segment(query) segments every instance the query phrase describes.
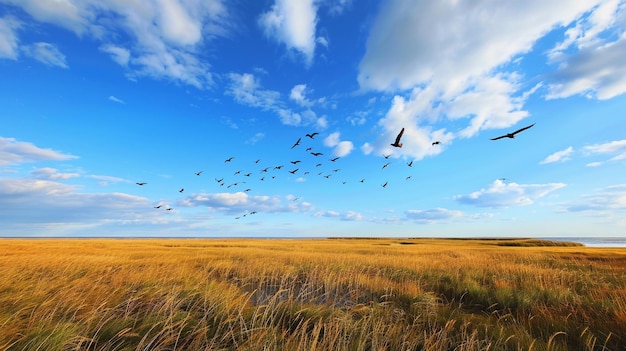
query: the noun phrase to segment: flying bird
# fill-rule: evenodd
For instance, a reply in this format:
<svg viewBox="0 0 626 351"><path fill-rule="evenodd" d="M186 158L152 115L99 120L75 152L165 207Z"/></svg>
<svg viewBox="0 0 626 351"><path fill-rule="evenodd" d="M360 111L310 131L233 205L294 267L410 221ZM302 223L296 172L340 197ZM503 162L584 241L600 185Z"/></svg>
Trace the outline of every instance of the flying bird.
<svg viewBox="0 0 626 351"><path fill-rule="evenodd" d="M413 160L408 163L406 164L410 167L412 167L413 164Z"/></svg>
<svg viewBox="0 0 626 351"><path fill-rule="evenodd" d="M184 188L182 188L178 191L181 193L184 192Z"/></svg>
<svg viewBox="0 0 626 351"><path fill-rule="evenodd" d="M400 132L397 136L394 143L393 143L390 145L396 147L401 148L403 144L400 141L402 136L404 132L404 128L402 128Z"/></svg>
<svg viewBox="0 0 626 351"><path fill-rule="evenodd" d="M336 157L329 160L332 162L333 162L337 161L340 157Z"/></svg>
<svg viewBox="0 0 626 351"><path fill-rule="evenodd" d="M158 205L153 207L156 209L158 209L162 207L164 205Z"/></svg>
<svg viewBox="0 0 626 351"><path fill-rule="evenodd" d="M308 147L305 151L307 151L307 152L312 150L312 147Z"/></svg>
<svg viewBox="0 0 626 351"><path fill-rule="evenodd" d="M517 130L511 133L508 133L504 135L499 136L495 138L491 138L491 140L498 140L504 138L515 138L515 135L521 132L534 126L536 124L534 123L530 125Z"/></svg>
<svg viewBox="0 0 626 351"><path fill-rule="evenodd" d="M317 157L323 155L323 153L319 152L311 152L311 154Z"/></svg>
<svg viewBox="0 0 626 351"><path fill-rule="evenodd" d="M383 155L384 158L387 159L392 155L390 154L388 155Z"/></svg>
<svg viewBox="0 0 626 351"><path fill-rule="evenodd" d="M198 171L200 172L195 172L195 175L199 176L204 172L202 171Z"/></svg>
<svg viewBox="0 0 626 351"><path fill-rule="evenodd" d="M144 182L137 182L136 184L140 186L146 185L148 183Z"/></svg>
<svg viewBox="0 0 626 351"><path fill-rule="evenodd" d="M234 158L235 157L231 157L229 158L224 161L225 162L231 162Z"/></svg>
<svg viewBox="0 0 626 351"><path fill-rule="evenodd" d="M300 145L301 138L298 138L298 140L296 142L291 148L292 149L299 145Z"/></svg>
<svg viewBox="0 0 626 351"><path fill-rule="evenodd" d="M383 165L382 169L383 169L389 166L390 164L391 163L387 163Z"/></svg>
<svg viewBox="0 0 626 351"><path fill-rule="evenodd" d="M300 169L297 168L291 171L289 171L289 173L294 174Z"/></svg>
<svg viewBox="0 0 626 351"><path fill-rule="evenodd" d="M432 146L437 145L441 144L440 143L440 141L434 141L433 143L432 141Z"/></svg>
<svg viewBox="0 0 626 351"><path fill-rule="evenodd" d="M296 164L302 161L298 160L294 160L296 161L290 161L291 163L295 165Z"/></svg>
<svg viewBox="0 0 626 351"><path fill-rule="evenodd" d="M220 183L223 182L224 178L219 179L215 178L216 182Z"/></svg>
<svg viewBox="0 0 626 351"><path fill-rule="evenodd" d="M380 186L384 187L382 188L386 188L386 187L388 183L389 182L386 182Z"/></svg>
<svg viewBox="0 0 626 351"><path fill-rule="evenodd" d="M316 135L320 134L317 132L313 132L315 133L307 134L305 136L310 138L313 139Z"/></svg>

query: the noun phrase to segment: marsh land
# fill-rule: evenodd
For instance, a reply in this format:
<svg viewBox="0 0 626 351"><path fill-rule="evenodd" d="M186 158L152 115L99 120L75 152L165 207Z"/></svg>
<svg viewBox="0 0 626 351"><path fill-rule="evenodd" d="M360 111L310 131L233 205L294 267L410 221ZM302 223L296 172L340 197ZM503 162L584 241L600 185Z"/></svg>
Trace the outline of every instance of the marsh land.
<svg viewBox="0 0 626 351"><path fill-rule="evenodd" d="M623 350L626 343L626 248L600 248L530 239L455 240L451 239L312 239L306 240L216 239L0 239L0 350Z"/></svg>

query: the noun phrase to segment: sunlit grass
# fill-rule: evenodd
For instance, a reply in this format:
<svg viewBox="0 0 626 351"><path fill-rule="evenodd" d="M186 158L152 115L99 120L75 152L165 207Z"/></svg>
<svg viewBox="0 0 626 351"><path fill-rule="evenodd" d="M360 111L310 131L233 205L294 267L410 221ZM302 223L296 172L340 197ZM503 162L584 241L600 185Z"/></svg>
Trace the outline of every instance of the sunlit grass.
<svg viewBox="0 0 626 351"><path fill-rule="evenodd" d="M184 239L3 239L0 243L0 350L227 350L569 350L618 350L626 341L626 249L589 248L578 246L546 246L552 243L533 240L345 239L322 240Z"/></svg>

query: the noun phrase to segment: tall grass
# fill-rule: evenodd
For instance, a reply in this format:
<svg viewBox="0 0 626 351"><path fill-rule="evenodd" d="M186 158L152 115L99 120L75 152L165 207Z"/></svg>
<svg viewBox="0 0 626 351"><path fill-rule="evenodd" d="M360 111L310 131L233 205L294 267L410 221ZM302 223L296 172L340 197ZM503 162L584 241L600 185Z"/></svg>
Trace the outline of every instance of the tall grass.
<svg viewBox="0 0 626 351"><path fill-rule="evenodd" d="M3 239L0 246L0 350L416 350L622 350L626 340L626 250L544 245L540 242L413 239L310 240L82 239L33 240Z"/></svg>

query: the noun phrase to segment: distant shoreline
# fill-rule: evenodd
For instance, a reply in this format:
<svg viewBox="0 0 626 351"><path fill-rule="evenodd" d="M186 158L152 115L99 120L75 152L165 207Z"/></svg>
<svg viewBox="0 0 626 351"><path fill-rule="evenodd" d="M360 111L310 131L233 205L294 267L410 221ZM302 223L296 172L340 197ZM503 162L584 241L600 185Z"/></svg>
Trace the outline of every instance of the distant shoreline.
<svg viewBox="0 0 626 351"><path fill-rule="evenodd" d="M65 236L37 237L25 236L13 236L9 237L0 237L0 239L38 239L42 240L57 239L74 239L78 240L93 239L113 239L117 240L134 239L161 239L165 240L174 239L205 240L245 239L270 240L321 240L325 239L332 240L374 240L379 239L383 240L387 239L398 240L427 240L431 239L458 240L482 240L486 241L497 240L505 241L534 240L539 240L565 244L568 243L576 243L581 244L586 247L626 247L626 237L338 237L282 237L284 236L272 237L236 236L230 237L226 236L222 237L188 237L166 236L138 236L134 237L116 236L73 236L69 237Z"/></svg>

